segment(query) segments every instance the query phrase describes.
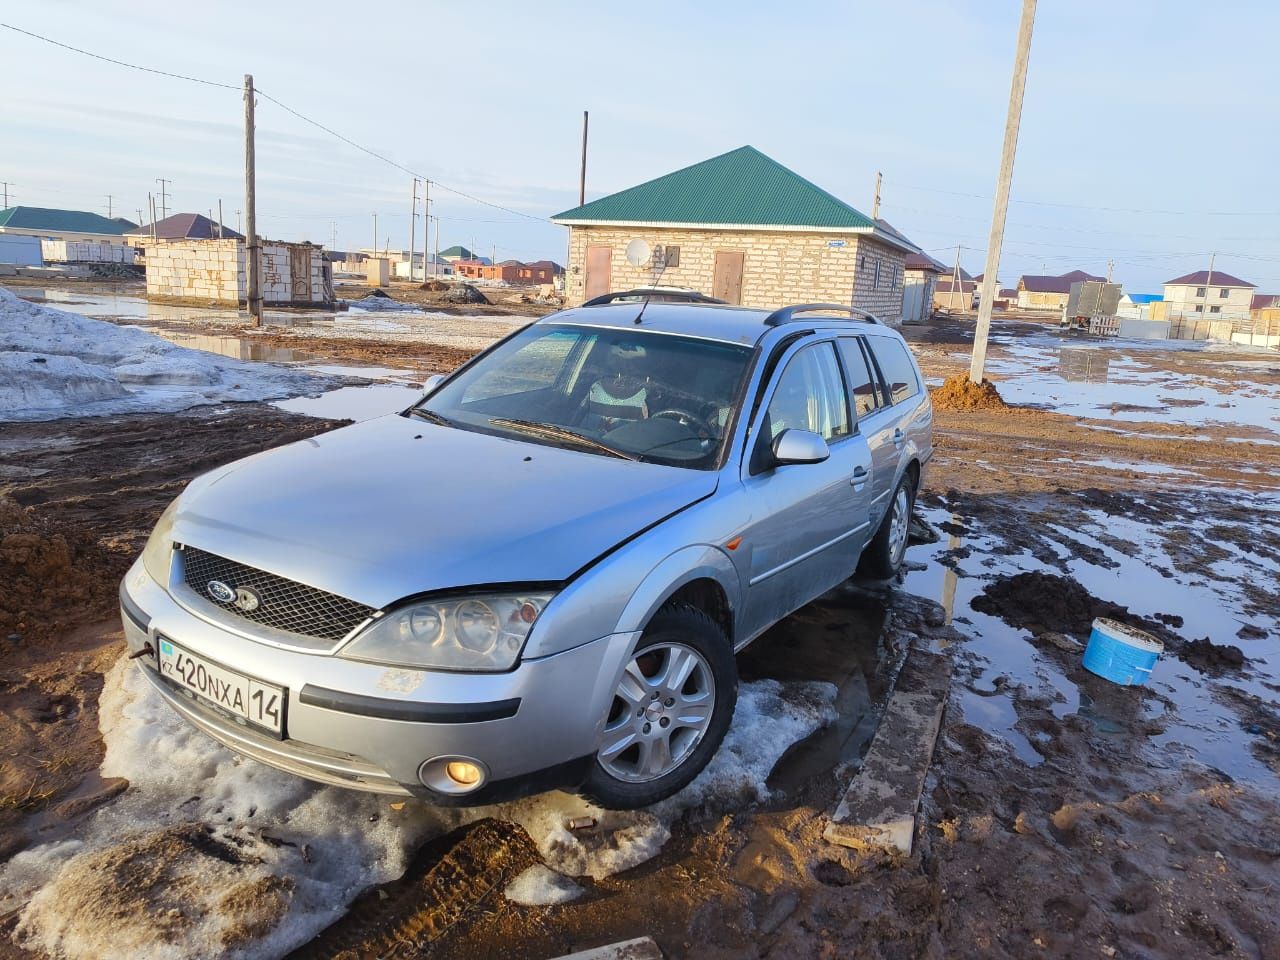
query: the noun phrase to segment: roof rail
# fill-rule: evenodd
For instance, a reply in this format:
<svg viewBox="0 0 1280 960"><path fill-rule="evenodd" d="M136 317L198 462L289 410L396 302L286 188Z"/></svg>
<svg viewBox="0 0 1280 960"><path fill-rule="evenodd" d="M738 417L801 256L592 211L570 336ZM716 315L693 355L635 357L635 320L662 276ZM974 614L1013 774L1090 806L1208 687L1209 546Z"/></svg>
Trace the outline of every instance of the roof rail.
<svg viewBox="0 0 1280 960"><path fill-rule="evenodd" d="M845 314L851 319L874 324L882 323L876 316L866 311L850 306L828 303L807 303L786 306L772 312L763 322L768 326L776 326L795 320L798 315L822 312L835 312Z"/></svg>
<svg viewBox="0 0 1280 960"><path fill-rule="evenodd" d="M724 304L725 301L694 291L688 291L671 288L637 288L629 290L610 292L591 299L583 303L583 307L605 305L624 300L650 299L662 303L695 303Z"/></svg>

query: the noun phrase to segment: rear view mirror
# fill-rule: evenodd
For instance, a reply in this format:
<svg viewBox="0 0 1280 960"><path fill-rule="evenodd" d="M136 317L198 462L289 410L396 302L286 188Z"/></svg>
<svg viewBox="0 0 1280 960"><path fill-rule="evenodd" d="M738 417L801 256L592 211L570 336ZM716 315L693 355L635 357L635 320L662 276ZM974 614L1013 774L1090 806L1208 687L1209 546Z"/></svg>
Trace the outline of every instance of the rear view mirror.
<svg viewBox="0 0 1280 960"><path fill-rule="evenodd" d="M796 429L786 429L774 440L773 447L774 460L777 465L819 463L829 459L830 451L825 440L817 433Z"/></svg>
<svg viewBox="0 0 1280 960"><path fill-rule="evenodd" d="M440 374L436 374L426 378L423 384L423 390L424 396L430 394L444 379L444 375Z"/></svg>

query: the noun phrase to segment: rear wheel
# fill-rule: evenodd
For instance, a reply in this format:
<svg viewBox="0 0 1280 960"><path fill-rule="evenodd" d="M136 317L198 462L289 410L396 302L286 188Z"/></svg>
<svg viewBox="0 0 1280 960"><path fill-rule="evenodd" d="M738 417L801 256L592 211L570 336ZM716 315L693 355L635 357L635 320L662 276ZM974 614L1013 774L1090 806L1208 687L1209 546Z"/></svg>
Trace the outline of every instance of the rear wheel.
<svg viewBox="0 0 1280 960"><path fill-rule="evenodd" d="M718 749L732 719L737 693L736 664L729 641L719 626L704 612L688 604L673 604L657 612L627 663L609 707L598 753L583 792L599 805L612 809L630 809L650 805L674 794L694 779Z"/></svg>
<svg viewBox="0 0 1280 960"><path fill-rule="evenodd" d="M910 522L916 492L914 479L910 471L903 475L895 489L888 509L877 532L864 551L859 564L858 572L866 576L878 579L887 579L893 577L901 567L908 541Z"/></svg>

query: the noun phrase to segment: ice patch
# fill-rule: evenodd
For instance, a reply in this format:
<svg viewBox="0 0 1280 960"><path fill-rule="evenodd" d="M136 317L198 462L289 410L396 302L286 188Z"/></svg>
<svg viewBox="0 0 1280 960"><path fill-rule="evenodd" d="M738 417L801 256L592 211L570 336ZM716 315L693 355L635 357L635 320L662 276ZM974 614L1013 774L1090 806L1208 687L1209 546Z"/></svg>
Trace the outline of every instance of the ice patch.
<svg viewBox="0 0 1280 960"><path fill-rule="evenodd" d="M0 421L50 420L68 416L105 415L133 412L164 412L231 400L252 401L316 393L332 383L307 371L238 360L179 346L137 328L121 326L19 299L11 292L0 287Z"/></svg>
<svg viewBox="0 0 1280 960"><path fill-rule="evenodd" d="M567 877L548 868L541 864L535 864L518 875L504 890L504 896L510 901L523 906L540 906L557 905L573 901L584 893L583 889Z"/></svg>
<svg viewBox="0 0 1280 960"><path fill-rule="evenodd" d="M23 944L69 960L147 956L172 960L213 955L252 959L287 954L338 918L362 889L401 876L412 853L426 840L487 816L521 823L546 861L546 870L513 880L513 899L569 896L572 876L605 877L631 868L657 855L681 814L709 815L766 797L765 778L788 747L835 717L832 684L759 681L741 685L735 720L721 749L706 770L682 793L645 811L603 811L579 797L553 793L488 808L453 810L411 801L392 806L389 798L316 785L235 755L185 723L155 692L137 665L122 660L108 673L100 702L100 723L105 745L102 775L129 779L129 790L78 825L76 837L24 851L0 868L0 909L21 909L15 936ZM570 831L567 823L582 816L597 821L588 830Z"/></svg>

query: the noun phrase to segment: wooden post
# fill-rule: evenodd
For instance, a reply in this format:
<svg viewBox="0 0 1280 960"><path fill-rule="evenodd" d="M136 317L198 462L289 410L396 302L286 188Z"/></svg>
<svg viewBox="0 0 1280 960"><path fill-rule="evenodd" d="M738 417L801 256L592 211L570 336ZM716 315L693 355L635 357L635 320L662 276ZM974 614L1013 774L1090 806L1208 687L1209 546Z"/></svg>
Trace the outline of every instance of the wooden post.
<svg viewBox="0 0 1280 960"><path fill-rule="evenodd" d="M584 110L583 115L582 141L581 156L580 179L579 206L585 205L585 183L587 159L588 127L588 111Z"/></svg>
<svg viewBox="0 0 1280 960"><path fill-rule="evenodd" d="M261 327L263 318L263 304L261 292L261 244L256 228L256 200L254 90L252 74L245 74L244 81L245 120L245 211L247 274L247 304L253 326Z"/></svg>
<svg viewBox="0 0 1280 960"><path fill-rule="evenodd" d="M1002 154L995 199L970 370L971 382L981 383L983 379L991 317L1013 171L1036 6L1036 0L1024 0L1019 31Z"/></svg>

